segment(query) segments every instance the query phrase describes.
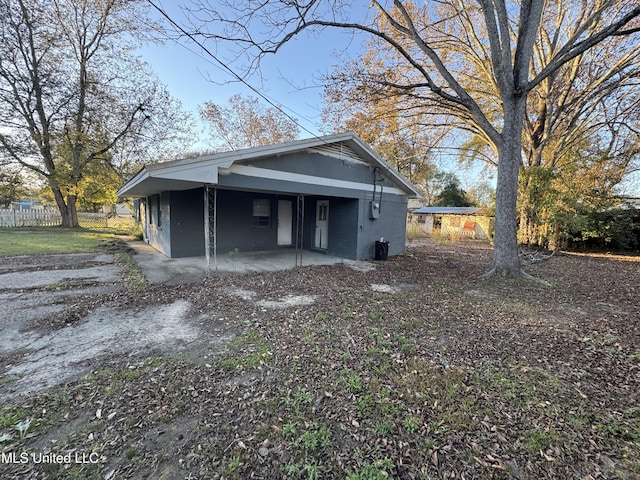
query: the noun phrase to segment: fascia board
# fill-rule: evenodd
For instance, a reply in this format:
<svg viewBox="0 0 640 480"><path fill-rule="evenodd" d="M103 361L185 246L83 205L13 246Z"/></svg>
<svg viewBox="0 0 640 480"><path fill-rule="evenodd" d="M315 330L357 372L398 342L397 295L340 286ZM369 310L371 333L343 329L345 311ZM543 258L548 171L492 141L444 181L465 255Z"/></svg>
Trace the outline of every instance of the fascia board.
<svg viewBox="0 0 640 480"><path fill-rule="evenodd" d="M148 171L145 166L131 179L116 192L116 197L127 197L127 192L146 180L150 176Z"/></svg>
<svg viewBox="0 0 640 480"><path fill-rule="evenodd" d="M218 166L207 164L197 164L195 165L184 165L172 166L156 170L150 172L150 177L155 178L159 178L175 180L188 181L201 184L218 184Z"/></svg>

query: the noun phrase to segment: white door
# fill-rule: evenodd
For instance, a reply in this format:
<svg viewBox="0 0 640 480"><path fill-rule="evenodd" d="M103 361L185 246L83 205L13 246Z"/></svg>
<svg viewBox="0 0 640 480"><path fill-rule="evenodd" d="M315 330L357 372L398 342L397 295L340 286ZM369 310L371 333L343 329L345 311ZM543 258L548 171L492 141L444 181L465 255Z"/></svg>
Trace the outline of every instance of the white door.
<svg viewBox="0 0 640 480"><path fill-rule="evenodd" d="M321 200L316 202L315 240L314 247L320 249L328 249L328 224L329 200Z"/></svg>
<svg viewBox="0 0 640 480"><path fill-rule="evenodd" d="M292 201L288 200L278 200L278 213L277 236L277 244L280 246L288 246L292 245Z"/></svg>

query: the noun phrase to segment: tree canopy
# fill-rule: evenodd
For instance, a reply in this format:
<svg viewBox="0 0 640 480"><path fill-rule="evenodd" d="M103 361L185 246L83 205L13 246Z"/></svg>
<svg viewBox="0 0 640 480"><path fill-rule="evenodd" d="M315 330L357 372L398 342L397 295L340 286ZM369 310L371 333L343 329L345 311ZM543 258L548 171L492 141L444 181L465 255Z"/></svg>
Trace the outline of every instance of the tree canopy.
<svg viewBox="0 0 640 480"><path fill-rule="evenodd" d="M0 207L8 208L12 203L20 200L26 191L24 184L24 179L20 173L11 169L5 168L0 168Z"/></svg>
<svg viewBox="0 0 640 480"><path fill-rule="evenodd" d="M459 179L454 175L450 174L445 177L445 181L443 187L436 197L433 205L449 207L467 207L474 206L467 196L467 193L462 188Z"/></svg>
<svg viewBox="0 0 640 480"><path fill-rule="evenodd" d="M296 122L275 108L262 105L258 99L252 97L244 98L237 94L229 98L227 107L206 101L200 111L201 118L206 121L211 130L212 147L217 151L224 150L233 150L267 145L295 140L299 134L299 128Z"/></svg>
<svg viewBox="0 0 640 480"><path fill-rule="evenodd" d="M46 179L63 219L63 227L77 227L77 201L82 192L81 184L99 164L108 165L118 176L130 173L137 163L171 154L172 146L181 144L188 136L188 118L142 61L131 52L140 41L146 40L152 23L146 14L146 3L140 0L52 0L0 0L0 16L3 20L0 36L0 119L5 127L0 134L0 154L4 160L19 164Z"/></svg>
<svg viewBox="0 0 640 480"><path fill-rule="evenodd" d="M547 2L543 0L446 0L422 3L398 0L392 2L370 1L371 15L360 15L351 5L331 1L259 3L235 0L219 8L211 2L197 1L198 17L204 21L194 29L198 34L219 41L230 40L255 58L276 52L300 32L311 29L339 28L366 33L385 47L384 65L372 72L362 71L361 79L389 94L405 95L409 102L437 109L452 125L480 138L491 149L497 168L496 215L493 263L487 272L508 275L522 274L517 239L517 202L520 170L523 163L523 137L526 125L528 100L544 82L556 82L562 68L599 46L621 38L638 41L640 6L632 0L612 0ZM550 47L547 55L538 55L539 49L548 39Z"/></svg>

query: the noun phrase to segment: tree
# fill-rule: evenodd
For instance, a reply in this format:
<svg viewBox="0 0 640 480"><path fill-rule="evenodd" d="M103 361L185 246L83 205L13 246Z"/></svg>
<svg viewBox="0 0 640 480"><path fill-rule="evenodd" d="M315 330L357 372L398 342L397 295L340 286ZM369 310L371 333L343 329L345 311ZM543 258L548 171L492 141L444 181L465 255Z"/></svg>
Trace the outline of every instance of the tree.
<svg viewBox="0 0 640 480"><path fill-rule="evenodd" d="M615 36L573 59L537 86L530 95L523 141L524 152L523 173L520 192L521 201L520 234L522 241L556 248L561 232L568 224L557 220L570 216L573 209L570 205L610 202L616 186L638 163L640 155L640 91L637 87L637 79L640 74L640 51L633 39L625 36ZM533 70L539 71L554 53L556 37L571 35L570 25L558 26L559 11L557 17L544 17L534 55ZM599 28L598 24L593 24L590 29Z"/></svg>
<svg viewBox="0 0 640 480"><path fill-rule="evenodd" d="M473 206L469 200L465 191L461 188L459 179L453 174L447 174L445 177L445 182L443 187L439 194L436 197L434 205L440 206L461 207L468 207Z"/></svg>
<svg viewBox="0 0 640 480"><path fill-rule="evenodd" d="M78 184L78 202L80 207L84 211L98 212L105 205L115 205L117 202L116 192L122 183L122 176L114 170L110 156L106 155L103 159L98 159L90 164L84 172L81 180Z"/></svg>
<svg viewBox="0 0 640 480"><path fill-rule="evenodd" d="M20 200L26 190L24 187L24 180L19 172L11 171L13 170L2 168L4 169L0 169L0 207L7 208L14 202Z"/></svg>
<svg viewBox="0 0 640 480"><path fill-rule="evenodd" d="M0 0L0 16L3 20L0 36L0 119L5 127L0 134L0 154L45 178L51 190L65 227L78 227L77 204L81 184L87 172L96 163L109 159L113 169L121 174L128 173L132 167L132 154L155 150L155 146L184 138L185 117L176 104L150 73L146 65L131 54L131 49L146 33L149 23L141 0ZM152 138L153 133L163 133Z"/></svg>
<svg viewBox="0 0 640 480"><path fill-rule="evenodd" d="M323 127L329 133L353 131L373 148L376 152L416 186L427 200L432 196L431 182L438 171L432 159L432 146L437 143L437 137L442 133L438 130L422 128L421 121L426 115L415 112L419 119L403 110L402 97L394 96L378 95L374 92L364 92L360 85L352 83L350 74L355 68L348 66L336 69L332 74L326 77L327 84L324 91Z"/></svg>
<svg viewBox="0 0 640 480"><path fill-rule="evenodd" d="M213 147L216 151L229 150L267 145L295 140L299 133L299 128L295 121L287 117L283 113L272 107L264 107L255 97L243 98L239 95L235 95L229 98L227 108L210 102L205 102L200 112L201 117L208 123L212 131Z"/></svg>
<svg viewBox="0 0 640 480"><path fill-rule="evenodd" d="M516 206L520 169L523 159L522 141L528 96L537 86L554 75L564 66L597 45L617 36L635 36L639 31L640 6L632 0L610 0L551 2L540 0L446 0L416 4L408 1L396 0L389 4L373 0L369 3L376 13L373 17L361 16L347 4L319 0L310 2L251 2L238 0L219 9L206 2L198 2L199 19L208 12L206 25L198 25L198 34L206 36L210 27L210 38L226 38L243 47L257 58L275 52L299 33L310 29L341 28L372 35L392 52L399 68L391 63L385 73L372 76L369 80L392 91L437 103L459 127L484 139L497 157L496 217L493 262L486 274L522 275L517 240L517 215ZM534 69L531 68L543 18L555 15L561 25L571 25L568 36L557 36L552 54ZM490 84L479 83L469 62L485 72ZM496 95L487 97L486 90L495 90Z"/></svg>
<svg viewBox="0 0 640 480"><path fill-rule="evenodd" d="M556 162L524 168L521 177L519 204L521 217L519 234L523 243L535 244L552 249L560 248L567 235L574 235L585 217L591 217L594 213L607 211L619 203L614 190L624 177L629 163L628 159L621 155L612 157L609 152L601 151L590 141L584 140L580 146L576 145L571 151L566 151Z"/></svg>

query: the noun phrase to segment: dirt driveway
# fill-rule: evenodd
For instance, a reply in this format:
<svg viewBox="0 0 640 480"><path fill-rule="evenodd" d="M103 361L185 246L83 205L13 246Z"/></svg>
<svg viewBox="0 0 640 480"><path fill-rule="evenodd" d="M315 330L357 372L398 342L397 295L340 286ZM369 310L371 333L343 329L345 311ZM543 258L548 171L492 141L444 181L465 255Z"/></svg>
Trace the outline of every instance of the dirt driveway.
<svg viewBox="0 0 640 480"><path fill-rule="evenodd" d="M197 342L216 342L222 345L232 337L219 333L213 339L201 333L201 316L190 314L190 302L183 300L158 301L156 305L140 308L119 308L109 301L109 295L121 293L125 288L124 280L128 266L119 261L118 253L99 253L5 257L0 265L0 340L0 367L3 373L3 380L0 384L0 400L6 399L70 381L95 368L116 359L120 362L148 357L159 350L170 354L186 348L192 349Z"/></svg>
<svg viewBox="0 0 640 480"><path fill-rule="evenodd" d="M109 366L133 363L155 355L184 355L197 362L206 362L208 357L223 352L235 335L234 330L224 320L234 299L244 299L269 310L313 303L313 299L301 296L254 299L256 292L221 287L224 306L218 299L211 309L204 311L194 306L194 298L185 299L177 293L182 286L202 282L207 272L201 259L168 259L144 243L116 241L102 252L77 254L16 256L3 258L0 267L0 313L0 368L3 374L0 384L0 401L71 381L93 370ZM234 271L271 271L292 268L290 254L262 259L245 253L241 264L232 266ZM355 270L369 270L373 264L306 254L306 263L343 263ZM152 292L132 291L128 278L132 269L151 284L159 284Z"/></svg>

